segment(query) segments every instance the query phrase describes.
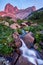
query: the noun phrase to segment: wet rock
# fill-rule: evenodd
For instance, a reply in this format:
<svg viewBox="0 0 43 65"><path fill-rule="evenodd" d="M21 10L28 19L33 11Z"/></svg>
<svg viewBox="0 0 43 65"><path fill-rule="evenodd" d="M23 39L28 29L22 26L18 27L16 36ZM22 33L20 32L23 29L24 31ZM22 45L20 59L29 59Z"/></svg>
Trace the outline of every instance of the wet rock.
<svg viewBox="0 0 43 65"><path fill-rule="evenodd" d="M22 46L22 43L19 37L19 34L18 33L14 33L13 35L15 42L16 47L18 48Z"/></svg>
<svg viewBox="0 0 43 65"><path fill-rule="evenodd" d="M2 65L2 62L0 62L0 65Z"/></svg>
<svg viewBox="0 0 43 65"><path fill-rule="evenodd" d="M8 60L7 61L4 57L0 57L0 65L11 65Z"/></svg>
<svg viewBox="0 0 43 65"><path fill-rule="evenodd" d="M17 52L17 54L21 55L23 53L22 50L21 50L17 48L15 51Z"/></svg>
<svg viewBox="0 0 43 65"><path fill-rule="evenodd" d="M30 33L27 33L23 38L23 39L29 49L30 48L32 47L34 43L33 44L34 40L34 36L33 38Z"/></svg>
<svg viewBox="0 0 43 65"><path fill-rule="evenodd" d="M40 42L39 45L36 43L34 44L34 48L39 51L40 58L43 59L43 43ZM40 49L40 47L41 47L41 48Z"/></svg>
<svg viewBox="0 0 43 65"><path fill-rule="evenodd" d="M40 43L42 50L40 54L42 59L43 59L43 42L40 42Z"/></svg>
<svg viewBox="0 0 43 65"><path fill-rule="evenodd" d="M43 49L42 52L39 53L42 60L43 58Z"/></svg>
<svg viewBox="0 0 43 65"><path fill-rule="evenodd" d="M6 57L7 61L8 59L11 65L15 65L15 64L17 61L19 57L19 54L17 52L13 52L12 55L13 56Z"/></svg>
<svg viewBox="0 0 43 65"><path fill-rule="evenodd" d="M18 55L18 53L14 51L10 56L3 57L5 58L9 61L10 65L15 65L15 64L17 61L20 55L19 53Z"/></svg>
<svg viewBox="0 0 43 65"><path fill-rule="evenodd" d="M13 58L12 63L11 65L15 65L15 64L17 61L19 57L19 54L15 53L17 52L14 52L12 58Z"/></svg>
<svg viewBox="0 0 43 65"><path fill-rule="evenodd" d="M22 56L20 56L16 64L14 65L34 65L32 63L27 60L28 59Z"/></svg>

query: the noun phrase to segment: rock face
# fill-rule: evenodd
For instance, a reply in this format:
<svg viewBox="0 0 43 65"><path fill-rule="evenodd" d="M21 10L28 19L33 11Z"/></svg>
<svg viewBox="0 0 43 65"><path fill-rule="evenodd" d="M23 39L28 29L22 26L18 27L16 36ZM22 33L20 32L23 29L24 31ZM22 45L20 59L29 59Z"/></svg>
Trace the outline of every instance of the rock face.
<svg viewBox="0 0 43 65"><path fill-rule="evenodd" d="M14 65L34 65L32 63L28 61L25 57L21 56L20 56L16 64Z"/></svg>
<svg viewBox="0 0 43 65"><path fill-rule="evenodd" d="M30 48L33 46L34 38L35 37L31 37L33 36L29 33L27 33L23 38L23 39L29 49Z"/></svg>
<svg viewBox="0 0 43 65"><path fill-rule="evenodd" d="M13 29L21 28L20 27L20 25L16 24L18 23L13 23L13 24L9 26Z"/></svg>
<svg viewBox="0 0 43 65"><path fill-rule="evenodd" d="M18 34L16 33L13 34L13 35L15 42L16 47L18 48L22 46L22 43L20 39Z"/></svg>
<svg viewBox="0 0 43 65"><path fill-rule="evenodd" d="M16 15L17 18L19 19L23 19L27 17L28 15L34 11L36 11L36 10L35 6L31 6L33 7L27 7L29 8L19 10L17 14Z"/></svg>
<svg viewBox="0 0 43 65"><path fill-rule="evenodd" d="M8 3L5 7L4 11L2 11L0 12L0 16L4 16L2 17L6 16L13 17L11 18L15 20L16 18L16 20L19 19L23 19L28 16L31 12L36 11L36 7L35 6L29 7L25 9L18 9L15 5L15 7Z"/></svg>
<svg viewBox="0 0 43 65"><path fill-rule="evenodd" d="M5 17L3 16L7 15L7 13L3 11L1 11L0 14L0 16Z"/></svg>
<svg viewBox="0 0 43 65"><path fill-rule="evenodd" d="M15 52L14 52L12 57L13 59L11 65L15 65L16 62L19 57L19 55Z"/></svg>
<svg viewBox="0 0 43 65"><path fill-rule="evenodd" d="M18 13L18 8L16 6L14 7L10 4L8 3L5 7L5 11L4 9L5 12L15 14L17 11Z"/></svg>

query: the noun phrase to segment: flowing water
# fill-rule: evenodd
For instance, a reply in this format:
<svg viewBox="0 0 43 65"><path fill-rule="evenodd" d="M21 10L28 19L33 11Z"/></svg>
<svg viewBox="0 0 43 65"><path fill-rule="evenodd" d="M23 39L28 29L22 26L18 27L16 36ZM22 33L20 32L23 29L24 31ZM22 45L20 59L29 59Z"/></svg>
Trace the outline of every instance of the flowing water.
<svg viewBox="0 0 43 65"><path fill-rule="evenodd" d="M28 49L23 40L21 38L22 46L20 49L20 51L21 49L23 53L22 56L26 57L29 61L35 65L43 65L43 61L40 57L38 53L37 51L36 53L36 51L32 49ZM37 56L38 56L38 57L37 58Z"/></svg>

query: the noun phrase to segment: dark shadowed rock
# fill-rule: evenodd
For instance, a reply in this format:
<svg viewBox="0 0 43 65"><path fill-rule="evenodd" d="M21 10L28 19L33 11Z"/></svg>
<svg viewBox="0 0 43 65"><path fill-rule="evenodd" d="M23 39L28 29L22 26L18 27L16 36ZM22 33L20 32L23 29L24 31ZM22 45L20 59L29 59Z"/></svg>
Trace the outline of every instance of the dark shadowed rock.
<svg viewBox="0 0 43 65"><path fill-rule="evenodd" d="M12 64L10 65L14 65L17 61L19 57L19 53L18 55L15 51L12 56L13 60L12 59Z"/></svg>
<svg viewBox="0 0 43 65"><path fill-rule="evenodd" d="M43 50L42 48L42 52L39 53L42 60L43 58Z"/></svg>
<svg viewBox="0 0 43 65"><path fill-rule="evenodd" d="M20 56L16 64L14 65L34 65L32 63L27 60L28 59L22 56Z"/></svg>
<svg viewBox="0 0 43 65"><path fill-rule="evenodd" d="M17 54L21 55L23 53L22 50L21 50L17 48L15 51L17 52Z"/></svg>

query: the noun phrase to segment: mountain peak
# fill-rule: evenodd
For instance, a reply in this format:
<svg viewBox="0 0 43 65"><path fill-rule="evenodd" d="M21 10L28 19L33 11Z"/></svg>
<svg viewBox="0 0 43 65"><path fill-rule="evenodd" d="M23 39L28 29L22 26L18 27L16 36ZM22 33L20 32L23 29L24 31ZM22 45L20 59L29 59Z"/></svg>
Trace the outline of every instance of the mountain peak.
<svg viewBox="0 0 43 65"><path fill-rule="evenodd" d="M6 4L4 11L0 12L0 16L4 16L2 17L7 16L12 17L12 19L23 19L28 16L31 12L36 11L36 7L35 6L29 7L25 9L18 9L16 5L15 8L12 4L8 3L9 4Z"/></svg>
<svg viewBox="0 0 43 65"><path fill-rule="evenodd" d="M36 7L34 6L32 6L32 10L35 11L36 11Z"/></svg>
<svg viewBox="0 0 43 65"><path fill-rule="evenodd" d="M7 4L6 4L5 8L5 12L10 13L15 13L19 10L18 9L15 5L15 7L9 3Z"/></svg>

